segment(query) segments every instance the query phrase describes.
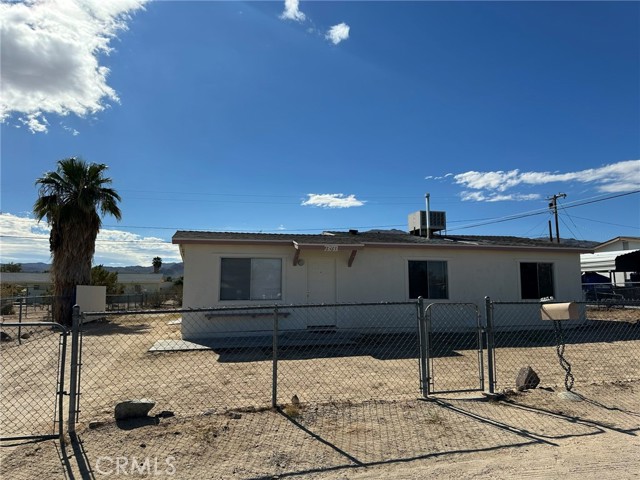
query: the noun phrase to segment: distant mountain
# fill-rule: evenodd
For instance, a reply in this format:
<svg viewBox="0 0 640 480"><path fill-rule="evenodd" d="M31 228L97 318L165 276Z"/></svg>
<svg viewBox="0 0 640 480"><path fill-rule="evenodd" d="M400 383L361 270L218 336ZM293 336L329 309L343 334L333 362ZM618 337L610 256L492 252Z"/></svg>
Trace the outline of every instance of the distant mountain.
<svg viewBox="0 0 640 480"><path fill-rule="evenodd" d="M603 242L584 240L579 240L571 238L561 238L560 241L561 244L572 246L580 248L593 248L602 243ZM549 240L549 237L540 237L535 240ZM555 243L555 237L553 241Z"/></svg>
<svg viewBox="0 0 640 480"><path fill-rule="evenodd" d="M172 278L178 278L184 275L184 267L182 262L178 263L164 263L160 269L159 273ZM130 274L136 274L153 273L153 266L136 266L114 267L105 266L105 269L109 271ZM40 273L50 271L52 265L41 262L35 263L22 263L22 272L27 273Z"/></svg>
<svg viewBox="0 0 640 480"><path fill-rule="evenodd" d="M35 263L22 263L22 272L29 273L41 273L50 270L51 266L52 265L41 262Z"/></svg>
<svg viewBox="0 0 640 480"><path fill-rule="evenodd" d="M105 270L127 274L138 274L153 273L153 266L136 266L114 267L105 266ZM164 263L158 272L168 277L177 278L184 275L184 266L182 262L178 263Z"/></svg>

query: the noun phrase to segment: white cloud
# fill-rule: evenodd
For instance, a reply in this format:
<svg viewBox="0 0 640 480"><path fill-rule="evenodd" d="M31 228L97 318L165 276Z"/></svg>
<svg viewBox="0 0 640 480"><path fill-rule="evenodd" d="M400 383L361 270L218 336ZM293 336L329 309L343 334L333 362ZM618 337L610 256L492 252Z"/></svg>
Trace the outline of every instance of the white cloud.
<svg viewBox="0 0 640 480"><path fill-rule="evenodd" d="M480 192L472 192L466 191L462 193L463 200L489 201L537 199L531 196L518 194L504 195L499 194L515 187L525 185L541 185L559 182L576 182L595 185L598 191L610 193L631 191L640 188L640 160L630 160L607 165L601 167L565 173L553 172L522 172L517 169L506 171L491 171L487 172L469 171L453 176L455 183L469 189L477 190Z"/></svg>
<svg viewBox="0 0 640 480"><path fill-rule="evenodd" d="M0 121L6 122L13 113L19 115L18 120L24 124L34 133L47 131L48 123L45 114L67 115L71 113L83 117L103 110L109 101L118 102L118 95L107 83L109 69L99 64L99 55L111 53L110 43L119 31L126 29L129 15L142 7L146 0L27 0L22 2L0 4L0 17L2 21L1 52Z"/></svg>
<svg viewBox="0 0 640 480"><path fill-rule="evenodd" d="M32 133L47 133L49 122L39 113L33 113L20 118L19 120L23 125L27 126Z"/></svg>
<svg viewBox="0 0 640 480"><path fill-rule="evenodd" d="M65 125L61 123L62 128L66 131L70 132L73 136L76 136L80 134L80 132L79 131L75 129Z"/></svg>
<svg viewBox="0 0 640 480"><path fill-rule="evenodd" d="M306 19L306 15L299 10L299 0L285 0L285 5L284 10L280 17L282 19L292 20L301 22Z"/></svg>
<svg viewBox="0 0 640 480"><path fill-rule="evenodd" d="M349 38L350 26L343 22L333 26L326 32L325 38L331 41L335 45Z"/></svg>
<svg viewBox="0 0 640 480"><path fill-rule="evenodd" d="M284 20L293 20L301 23L307 20L306 15L300 11L300 4L299 0L285 0L284 5L284 10L279 17ZM343 22L333 26L324 34L324 38L336 45L349 38L350 26ZM322 29L318 29L313 25L313 21L309 20L311 26L307 28L307 33L323 36Z"/></svg>
<svg viewBox="0 0 640 480"><path fill-rule="evenodd" d="M307 194L308 198L300 205L307 206L315 206L325 208L347 208L363 206L365 202L356 199L354 195L345 196L344 194Z"/></svg>
<svg viewBox="0 0 640 480"><path fill-rule="evenodd" d="M538 200L543 197L539 194L499 194L491 193L487 194L476 191L464 191L460 194L462 201L480 201L487 202L510 201L523 201Z"/></svg>
<svg viewBox="0 0 640 480"><path fill-rule="evenodd" d="M160 256L165 263L182 261L177 246L157 237L145 237L121 230L103 229L99 233L96 243L96 250L93 263L111 266L142 265L150 265L151 259L156 256ZM0 259L2 263L50 262L49 243L49 230L46 221L38 222L32 218L19 216L3 212L0 216Z"/></svg>
<svg viewBox="0 0 640 480"><path fill-rule="evenodd" d="M425 180L443 180L453 175L452 173L448 173L443 176L434 176L430 175L425 177Z"/></svg>

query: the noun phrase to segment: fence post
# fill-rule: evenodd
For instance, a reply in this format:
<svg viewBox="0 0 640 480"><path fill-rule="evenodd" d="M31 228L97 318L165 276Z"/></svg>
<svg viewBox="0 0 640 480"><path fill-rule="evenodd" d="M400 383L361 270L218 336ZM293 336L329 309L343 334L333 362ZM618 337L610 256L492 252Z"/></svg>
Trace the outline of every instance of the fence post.
<svg viewBox="0 0 640 480"><path fill-rule="evenodd" d="M59 358L60 365L57 386L57 398L58 402L57 406L59 437L60 441L63 441L64 437L64 395L67 393L64 389L67 342L69 334L69 330L65 327L61 334L61 347L60 345L61 352Z"/></svg>
<svg viewBox="0 0 640 480"><path fill-rule="evenodd" d="M418 322L419 332L420 354L420 387L421 393L424 398L427 398L429 393L429 373L427 356L428 354L428 335L426 331L424 300L421 296L418 299Z"/></svg>
<svg viewBox="0 0 640 480"><path fill-rule="evenodd" d="M24 298L22 297L20 298L19 311L19 317L18 321L21 325L22 321L22 317L23 307ZM20 345L22 344L21 339L22 334L21 330L21 326L20 324L18 327L18 344Z"/></svg>
<svg viewBox="0 0 640 480"><path fill-rule="evenodd" d="M71 435L75 434L77 410L78 386L79 350L80 320L80 310L78 305L74 305L72 317L71 344L70 371L69 398L69 406L68 433Z"/></svg>
<svg viewBox="0 0 640 480"><path fill-rule="evenodd" d="M494 338L493 310L493 306L490 297L486 295L485 300L486 332L487 348L487 366L488 372L489 394L495 394L494 357L495 353Z"/></svg>
<svg viewBox="0 0 640 480"><path fill-rule="evenodd" d="M274 308L274 313L272 353L272 408L277 408L277 393L278 371L278 333L279 327L278 308L277 304Z"/></svg>

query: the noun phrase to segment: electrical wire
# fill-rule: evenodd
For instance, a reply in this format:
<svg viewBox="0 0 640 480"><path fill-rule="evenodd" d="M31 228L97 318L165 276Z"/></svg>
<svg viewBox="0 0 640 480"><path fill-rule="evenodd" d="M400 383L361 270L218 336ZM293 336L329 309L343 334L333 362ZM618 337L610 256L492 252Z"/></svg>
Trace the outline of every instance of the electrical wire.
<svg viewBox="0 0 640 480"><path fill-rule="evenodd" d="M548 209L539 209L507 216L491 218L481 222L447 229L448 232L495 224L549 213ZM567 203L560 207L564 210L577 207L609 200L629 195L640 193L640 189L629 192L605 196L592 197ZM106 244L116 244L123 243L143 245L173 245L169 242L158 240L111 240L97 239L95 243ZM105 227L114 228L126 228L168 230L191 230L172 227L139 226L113 225L104 225ZM286 233L299 232L311 232L334 231L346 230L348 227L334 227L332 228L302 229L287 229ZM0 235L0 239L7 238L41 241L49 241L48 236L29 236L7 235ZM354 228L361 229L378 229L404 227L403 223L392 225L380 225L358 226ZM611 224L611 225L622 226L624 225ZM583 219L586 220L595 221L590 219Z"/></svg>

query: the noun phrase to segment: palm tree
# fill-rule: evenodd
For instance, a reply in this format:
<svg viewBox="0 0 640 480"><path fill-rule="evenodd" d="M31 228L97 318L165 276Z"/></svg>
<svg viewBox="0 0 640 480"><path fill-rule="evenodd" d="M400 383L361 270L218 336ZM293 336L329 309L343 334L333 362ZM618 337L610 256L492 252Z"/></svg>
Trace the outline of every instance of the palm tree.
<svg viewBox="0 0 640 480"><path fill-rule="evenodd" d="M162 265L162 261L161 257L158 256L153 258L152 263L154 269L154 273L158 273Z"/></svg>
<svg viewBox="0 0 640 480"><path fill-rule="evenodd" d="M46 173L34 182L39 186L39 196L33 207L34 213L38 221L46 219L51 228L50 237L50 251L53 257L51 272L55 295L53 318L59 323L67 325L71 324L76 285L89 285L91 281L91 265L95 249L95 241L101 226L101 215L109 214L120 220L121 212L117 204L121 199L116 191L108 187L111 183L111 179L104 176L107 166L103 164L88 163L78 158L73 157L58 161L56 171Z"/></svg>

